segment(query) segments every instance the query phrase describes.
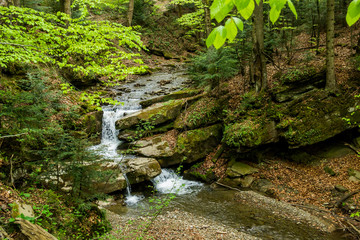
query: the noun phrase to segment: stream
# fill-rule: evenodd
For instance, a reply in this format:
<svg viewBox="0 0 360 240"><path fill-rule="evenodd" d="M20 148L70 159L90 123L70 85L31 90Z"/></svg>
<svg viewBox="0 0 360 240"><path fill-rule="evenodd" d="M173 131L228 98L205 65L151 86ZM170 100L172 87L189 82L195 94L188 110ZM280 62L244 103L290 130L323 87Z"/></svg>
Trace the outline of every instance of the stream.
<svg viewBox="0 0 360 240"><path fill-rule="evenodd" d="M168 209L189 212L197 216L201 216L226 225L239 231L264 239L316 239L320 240L325 239L341 239L341 234L335 233L327 234L303 224L299 224L277 216L268 211L247 205L234 201L234 197L235 191L224 189L213 189L199 182L186 180L179 176L172 169L162 169L162 173L152 180L158 198L165 198L170 192L178 196L170 202ZM188 80L181 69L174 69L170 72L161 72L146 76L142 76L135 81L123 84L120 88L114 90L119 93L115 99L124 103L123 105L113 106L103 106L103 113L102 138L100 144L90 148L105 158L112 159L120 165L122 160L133 156L119 154L117 150L119 146L122 142L117 138L118 132L115 128L115 121L127 115L135 112L141 110L140 101L183 89L187 84ZM126 195L126 206L121 202L108 206L107 209L120 215L129 216L141 216L148 212L152 205L149 201L150 193L132 191L129 183Z"/></svg>

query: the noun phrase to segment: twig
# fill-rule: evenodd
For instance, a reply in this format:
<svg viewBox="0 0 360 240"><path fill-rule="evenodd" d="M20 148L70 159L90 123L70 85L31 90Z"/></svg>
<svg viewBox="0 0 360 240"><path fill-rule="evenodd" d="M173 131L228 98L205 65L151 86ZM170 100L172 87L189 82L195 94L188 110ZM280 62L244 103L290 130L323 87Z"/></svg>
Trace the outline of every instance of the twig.
<svg viewBox="0 0 360 240"><path fill-rule="evenodd" d="M0 139L7 138L15 137L28 134L29 133L19 133L21 134L8 135L4 136L0 136Z"/></svg>
<svg viewBox="0 0 360 240"><path fill-rule="evenodd" d="M356 191L349 193L345 195L340 199L337 201L335 206L338 208L340 207L342 203L348 199L350 197L360 192L360 190L356 190Z"/></svg>
<svg viewBox="0 0 360 240"><path fill-rule="evenodd" d="M24 47L34 47L36 46L29 45L25 45L13 43L1 42L0 43L0 44L5 45L10 45Z"/></svg>
<svg viewBox="0 0 360 240"><path fill-rule="evenodd" d="M12 156L10 158L10 173L11 183L14 189L15 189L14 183L13 172L13 168L12 159L14 155L13 153Z"/></svg>
<svg viewBox="0 0 360 240"><path fill-rule="evenodd" d="M234 188L230 186L217 182L214 182L217 184L226 188L228 188L232 190L235 190L241 192L241 190L237 188Z"/></svg>
<svg viewBox="0 0 360 240"><path fill-rule="evenodd" d="M358 229L352 224L348 221L347 220L347 224L349 224L352 228L354 230L360 235L360 230Z"/></svg>
<svg viewBox="0 0 360 240"><path fill-rule="evenodd" d="M360 156L360 152L357 148L350 144L345 142L344 145L347 146L357 154L359 154Z"/></svg>

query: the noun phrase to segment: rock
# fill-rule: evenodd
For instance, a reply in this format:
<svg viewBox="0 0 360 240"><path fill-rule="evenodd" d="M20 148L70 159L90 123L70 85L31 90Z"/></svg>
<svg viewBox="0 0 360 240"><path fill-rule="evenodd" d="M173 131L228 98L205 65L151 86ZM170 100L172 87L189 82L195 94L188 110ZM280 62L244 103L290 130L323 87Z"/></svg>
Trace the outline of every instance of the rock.
<svg viewBox="0 0 360 240"><path fill-rule="evenodd" d="M265 179L257 179L259 180L255 180L252 186L252 188L258 191L265 193L271 188L275 187L274 186L269 180Z"/></svg>
<svg viewBox="0 0 360 240"><path fill-rule="evenodd" d="M170 53L171 52L166 51L165 52L164 50L163 55L165 59L171 59L175 57Z"/></svg>
<svg viewBox="0 0 360 240"><path fill-rule="evenodd" d="M36 225L28 221L21 218L17 218L15 222L15 224L18 224L21 232L29 239L27 240L57 240L57 238L52 235L38 225Z"/></svg>
<svg viewBox="0 0 360 240"><path fill-rule="evenodd" d="M137 141L135 147L134 152L139 155L141 156L157 158L165 158L173 156L174 152L174 151L169 145L168 141L164 140L164 134L160 134L162 135L157 135L146 140L141 140Z"/></svg>
<svg viewBox="0 0 360 240"><path fill-rule="evenodd" d="M156 159L152 158L131 158L133 159L128 159L125 163L127 167L126 171L128 172L126 174L131 184L143 182L143 181L152 179L161 173L161 168L159 163Z"/></svg>
<svg viewBox="0 0 360 240"><path fill-rule="evenodd" d="M350 176L349 179L349 181L357 183L360 183L360 180L357 178L353 176Z"/></svg>
<svg viewBox="0 0 360 240"><path fill-rule="evenodd" d="M228 167L226 173L229 177L235 178L244 176L252 174L258 172L258 169L250 166L246 164L245 163L232 161L233 162L230 162Z"/></svg>
<svg viewBox="0 0 360 240"><path fill-rule="evenodd" d="M242 179L240 180L241 186L241 187L248 188L249 188L254 181L256 179L253 176L249 175L246 176Z"/></svg>
<svg viewBox="0 0 360 240"><path fill-rule="evenodd" d="M225 128L223 140L228 146L236 148L240 152L245 152L257 146L265 144L278 142L279 139L277 131L275 127L275 122L271 121L266 123L258 122L254 120L246 119L241 122L237 122L233 124L230 124Z"/></svg>
<svg viewBox="0 0 360 240"><path fill-rule="evenodd" d="M182 162L185 163L190 163L201 159L207 156L219 143L221 139L222 129L221 123L207 127L188 131L182 133L178 135L176 145L174 151L174 155L169 159L159 159L161 166L168 166L178 164Z"/></svg>
<svg viewBox="0 0 360 240"><path fill-rule="evenodd" d="M344 193L348 191L348 189L341 185L335 185L335 190L337 190L339 192Z"/></svg>
<svg viewBox="0 0 360 240"><path fill-rule="evenodd" d="M122 190L126 188L127 186L126 180L118 164L114 162L107 162L97 166L98 170L102 172L103 173L108 175L109 176L105 178L105 182L103 179L93 182L93 188L97 191L108 194L109 193Z"/></svg>
<svg viewBox="0 0 360 240"><path fill-rule="evenodd" d="M349 169L348 172L349 176L353 176L359 180L360 180L360 171L355 170L353 169Z"/></svg>
<svg viewBox="0 0 360 240"><path fill-rule="evenodd" d="M324 171L330 175L331 176L336 176L336 174L329 166L325 166L324 169Z"/></svg>
<svg viewBox="0 0 360 240"><path fill-rule="evenodd" d="M81 124L85 130L86 133L90 135L93 134L100 134L102 131L102 123L103 111L96 111L88 113L86 115L82 117L82 124Z"/></svg>
<svg viewBox="0 0 360 240"><path fill-rule="evenodd" d="M154 98L147 100L141 101L140 104L143 108L145 108L152 105L156 103L162 102L166 102L171 100L175 100L185 98L192 97L201 93L201 90L195 89L185 89L187 90L183 90L172 93L167 95Z"/></svg>
<svg viewBox="0 0 360 240"><path fill-rule="evenodd" d="M217 122L219 122L222 111L222 107L220 103L217 99L208 97L203 97L197 101L189 107L177 117L174 123L174 128L179 129L193 129L202 127L214 124Z"/></svg>
<svg viewBox="0 0 360 240"><path fill-rule="evenodd" d="M35 215L33 209L31 205L28 205L24 203L21 203L16 201L15 200L14 205L12 208L12 214L11 214L13 218L16 218L22 215L22 214L27 217L31 217L31 218L35 217Z"/></svg>
<svg viewBox="0 0 360 240"><path fill-rule="evenodd" d="M151 125L156 126L160 124L164 123L176 118L179 115L185 101L183 100L173 100L175 101L170 101L163 103L159 103L155 104L150 107L125 117L117 121L116 122L116 128L121 130L128 129L134 127L141 122L149 122Z"/></svg>

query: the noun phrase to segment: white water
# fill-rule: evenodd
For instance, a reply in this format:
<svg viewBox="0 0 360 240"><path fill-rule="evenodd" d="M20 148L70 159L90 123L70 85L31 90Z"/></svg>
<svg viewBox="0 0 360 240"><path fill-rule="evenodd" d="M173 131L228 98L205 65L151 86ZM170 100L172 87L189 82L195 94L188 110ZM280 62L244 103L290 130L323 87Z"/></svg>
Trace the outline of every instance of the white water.
<svg viewBox="0 0 360 240"><path fill-rule="evenodd" d="M152 182L156 190L160 193L166 194L171 193L173 193L179 195L187 194L199 191L203 186L203 184L199 182L194 181L184 180L182 176L180 176L170 169L162 169L162 173L158 176L153 179Z"/></svg>

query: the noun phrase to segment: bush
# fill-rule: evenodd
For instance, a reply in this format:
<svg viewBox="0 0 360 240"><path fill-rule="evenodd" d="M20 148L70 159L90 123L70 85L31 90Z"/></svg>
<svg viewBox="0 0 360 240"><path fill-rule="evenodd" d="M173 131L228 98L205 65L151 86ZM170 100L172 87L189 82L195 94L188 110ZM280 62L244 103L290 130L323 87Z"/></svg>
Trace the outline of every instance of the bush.
<svg viewBox="0 0 360 240"><path fill-rule="evenodd" d="M190 64L188 64L187 69L191 79L193 80L196 85L211 85L212 89L213 88L219 85L219 81L228 79L234 76L238 73L239 69L239 63L235 51L231 48L225 48L227 47L217 50L211 47L206 53L201 53L197 56L192 59Z"/></svg>

